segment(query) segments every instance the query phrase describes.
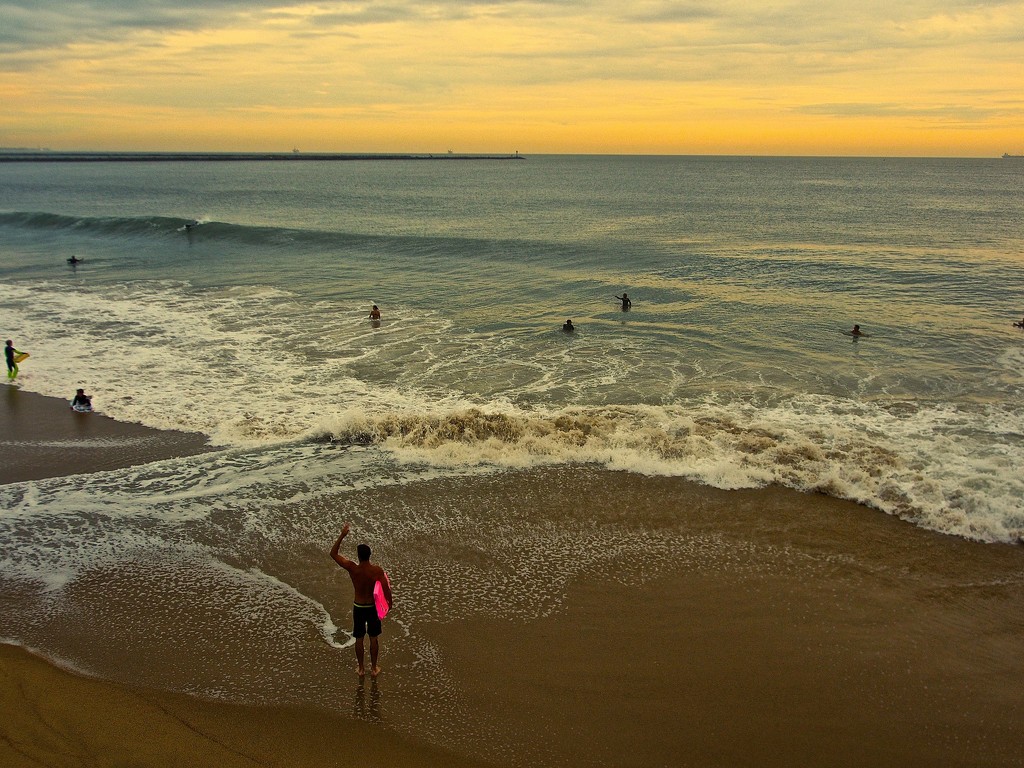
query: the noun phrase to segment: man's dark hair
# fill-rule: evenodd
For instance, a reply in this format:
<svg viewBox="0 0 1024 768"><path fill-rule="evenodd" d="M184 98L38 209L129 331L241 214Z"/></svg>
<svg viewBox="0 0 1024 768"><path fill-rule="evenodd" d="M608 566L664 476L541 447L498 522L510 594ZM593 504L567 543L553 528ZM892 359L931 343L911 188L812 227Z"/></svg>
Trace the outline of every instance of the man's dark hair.
<svg viewBox="0 0 1024 768"><path fill-rule="evenodd" d="M371 549L367 544L363 543L357 546L357 552L358 558L360 562L364 562L369 560L371 556Z"/></svg>

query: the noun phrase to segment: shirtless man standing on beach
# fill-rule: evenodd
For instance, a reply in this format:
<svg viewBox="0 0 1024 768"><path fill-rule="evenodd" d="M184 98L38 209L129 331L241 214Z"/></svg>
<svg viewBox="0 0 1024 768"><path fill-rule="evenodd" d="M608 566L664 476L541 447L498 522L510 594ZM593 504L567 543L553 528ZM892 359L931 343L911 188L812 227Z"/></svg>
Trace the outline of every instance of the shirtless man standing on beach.
<svg viewBox="0 0 1024 768"><path fill-rule="evenodd" d="M378 637L382 630L381 621L377 614L373 592L376 583L380 580L389 608L394 603L389 583L382 568L370 563L371 549L365 542L357 546L358 563L352 561L339 554L339 549L343 539L349 534L350 526L346 523L331 551L331 557L343 568L348 571L354 588L353 616L357 672L360 677L365 676L364 657L364 635L370 635L371 674L374 679L381 672L377 662L379 649Z"/></svg>

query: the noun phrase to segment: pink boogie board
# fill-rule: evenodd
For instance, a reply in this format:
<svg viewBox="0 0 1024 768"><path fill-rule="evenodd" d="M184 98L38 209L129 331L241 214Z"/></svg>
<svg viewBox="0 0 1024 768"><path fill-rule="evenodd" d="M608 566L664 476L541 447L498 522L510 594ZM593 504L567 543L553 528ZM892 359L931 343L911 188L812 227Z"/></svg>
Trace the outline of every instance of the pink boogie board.
<svg viewBox="0 0 1024 768"><path fill-rule="evenodd" d="M384 594L382 585L379 580L375 585L373 593L376 608L379 619L385 618L390 608ZM390 580L385 572L385 578L390 588Z"/></svg>

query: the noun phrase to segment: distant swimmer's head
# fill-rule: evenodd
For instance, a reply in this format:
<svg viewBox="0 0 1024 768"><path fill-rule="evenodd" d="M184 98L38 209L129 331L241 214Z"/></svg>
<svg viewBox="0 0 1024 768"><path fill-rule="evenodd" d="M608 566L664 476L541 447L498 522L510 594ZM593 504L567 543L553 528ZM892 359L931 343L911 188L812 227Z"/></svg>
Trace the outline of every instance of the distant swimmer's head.
<svg viewBox="0 0 1024 768"><path fill-rule="evenodd" d="M371 548L367 544L363 543L357 546L357 555L360 562L365 562L370 560L371 554Z"/></svg>

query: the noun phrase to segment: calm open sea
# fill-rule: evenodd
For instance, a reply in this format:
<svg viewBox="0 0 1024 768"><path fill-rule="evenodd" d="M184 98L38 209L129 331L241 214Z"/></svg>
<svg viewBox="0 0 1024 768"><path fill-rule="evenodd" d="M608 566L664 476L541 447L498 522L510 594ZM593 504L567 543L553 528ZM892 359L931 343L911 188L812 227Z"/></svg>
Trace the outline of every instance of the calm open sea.
<svg viewBox="0 0 1024 768"><path fill-rule="evenodd" d="M926 528L984 542L1012 542L1024 531L1024 332L1012 326L1024 312L1024 165L1002 160L535 156L521 161L422 161L0 164L0 303L4 336L32 355L18 380L24 389L66 398L83 386L103 414L152 426L202 432L223 450L148 467L2 486L0 577L23 586L27 600L77 606L99 633L112 601L78 602L92 572L122 569L128 595L144 560L149 575L165 561L164 586L189 562L188 579L207 578L244 624L268 613L314 627L328 644L345 645L347 618L324 603L334 587L307 576L348 516L391 550L426 530L473 523L481 541L512 536L476 506L471 477L527 467L597 468L599 479L627 473L679 477L726 489L779 485L854 500ZM604 493L599 480L566 513L575 534L550 533L571 559L589 558L587 507ZM237 687L248 662L233 670L184 676L172 686L217 695L219 674ZM44 646L51 624L25 618L7 629L16 639ZM475 570L476 596L518 589ZM428 480L447 489L441 497L402 506ZM87 667L100 663L65 644L60 652ZM430 595L419 594L422 616L432 616ZM634 302L626 313L615 298L625 290ZM367 320L374 302L384 315L379 325ZM388 498L386 521L372 506ZM868 337L845 335L856 322ZM560 331L570 317L578 331Z"/></svg>

